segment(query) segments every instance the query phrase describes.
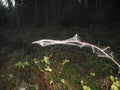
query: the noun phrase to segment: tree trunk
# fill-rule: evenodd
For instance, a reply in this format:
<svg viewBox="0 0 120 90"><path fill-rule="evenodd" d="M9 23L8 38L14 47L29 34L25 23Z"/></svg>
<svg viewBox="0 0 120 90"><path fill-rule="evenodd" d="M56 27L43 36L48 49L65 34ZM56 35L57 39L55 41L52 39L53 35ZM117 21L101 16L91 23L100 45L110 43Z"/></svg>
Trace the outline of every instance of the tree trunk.
<svg viewBox="0 0 120 90"><path fill-rule="evenodd" d="M45 25L48 26L49 26L49 0L45 0L47 1L43 3L45 3L44 14L45 18L44 16L45 21Z"/></svg>
<svg viewBox="0 0 120 90"><path fill-rule="evenodd" d="M88 4L88 0L85 0L85 6L87 9Z"/></svg>
<svg viewBox="0 0 120 90"><path fill-rule="evenodd" d="M50 3L50 8L49 6L50 10L50 15L49 13L50 19L49 17L50 26L56 26L57 24L57 0L51 0Z"/></svg>
<svg viewBox="0 0 120 90"><path fill-rule="evenodd" d="M38 11L38 0L35 0L35 27L38 27L38 22L39 18Z"/></svg>
<svg viewBox="0 0 120 90"><path fill-rule="evenodd" d="M14 7L11 1L12 0L7 0L8 2L8 11L6 11L6 15L8 20L9 20L9 23L10 27L14 29L14 28L19 27L20 23L19 24L19 19L15 6Z"/></svg>

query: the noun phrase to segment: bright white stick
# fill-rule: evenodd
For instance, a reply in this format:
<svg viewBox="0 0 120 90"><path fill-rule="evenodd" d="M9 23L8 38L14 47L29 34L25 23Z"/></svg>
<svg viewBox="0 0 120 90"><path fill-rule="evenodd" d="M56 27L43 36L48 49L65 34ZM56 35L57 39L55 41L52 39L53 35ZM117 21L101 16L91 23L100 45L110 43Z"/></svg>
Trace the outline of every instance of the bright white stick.
<svg viewBox="0 0 120 90"><path fill-rule="evenodd" d="M92 49L92 50L94 54L96 49L98 51L102 54L96 53L99 57L103 57L108 58L114 62L118 67L118 68L120 72L120 64L115 60L113 56L112 56L108 53L106 51L108 48L109 47L102 49L99 47L95 45L89 43L83 42L81 41L79 36L78 35L77 33L76 35L71 38L64 40L58 40L44 39L32 42L32 44L38 44L42 46L42 47L52 45L61 44L66 45L70 45L77 46L81 48L84 47L88 47Z"/></svg>

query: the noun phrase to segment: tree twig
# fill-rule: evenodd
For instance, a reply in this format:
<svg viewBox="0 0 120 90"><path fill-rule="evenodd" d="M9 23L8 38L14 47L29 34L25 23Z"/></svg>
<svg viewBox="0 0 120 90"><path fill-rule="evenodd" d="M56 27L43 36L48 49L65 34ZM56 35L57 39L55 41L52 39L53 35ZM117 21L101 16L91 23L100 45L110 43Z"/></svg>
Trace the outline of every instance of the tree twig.
<svg viewBox="0 0 120 90"><path fill-rule="evenodd" d="M120 71L120 64L117 62L112 54L113 53L108 53L107 51L110 47L103 48L103 49L95 45L89 43L83 42L82 43L80 36L79 38L78 34L77 34L71 38L64 40L59 40L45 39L40 40L32 42L32 44L38 44L42 46L42 47L52 45L61 44L66 45L70 45L77 46L81 48L86 47L90 47L88 48L92 49L93 53L96 53L98 57L104 57L109 59L113 61L118 67L119 73Z"/></svg>

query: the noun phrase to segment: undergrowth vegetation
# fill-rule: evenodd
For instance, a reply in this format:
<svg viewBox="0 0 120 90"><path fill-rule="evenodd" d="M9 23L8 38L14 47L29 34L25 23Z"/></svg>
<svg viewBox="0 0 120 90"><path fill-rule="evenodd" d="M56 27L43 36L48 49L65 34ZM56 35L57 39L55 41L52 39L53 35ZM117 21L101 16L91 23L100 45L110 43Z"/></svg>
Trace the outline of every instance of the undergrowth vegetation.
<svg viewBox="0 0 120 90"><path fill-rule="evenodd" d="M8 42L9 40L8 44L3 46L0 53L4 54L6 56L6 60L0 68L0 90L119 90L120 88L120 75L117 71L117 66L112 62L111 61L104 58L99 58L95 55L93 55L91 51L88 49L84 49L86 48L81 49L77 47L69 46L63 46L56 45L58 46L52 46L41 48L40 46L36 45L31 45L31 42L35 40L43 39L43 38L64 39L70 37L77 33L85 39L85 41L92 43L101 45L102 41L102 37L98 37L94 38L94 34L91 34L91 31L83 30L83 33L81 29L76 30L76 28L72 28L75 30L69 30L61 28L56 28L59 30L58 31L53 28L42 28L39 30L40 29L31 30L33 29L27 30L21 29L12 32L8 30L3 31L3 35L7 38ZM116 52L115 56L119 59L120 56L117 54L119 51L118 49L120 45L118 44L119 36L119 35L115 37L117 39L111 40L113 39L108 40L108 42L101 46L107 46L108 46L109 43L114 52ZM103 30L103 33L101 34L105 33Z"/></svg>

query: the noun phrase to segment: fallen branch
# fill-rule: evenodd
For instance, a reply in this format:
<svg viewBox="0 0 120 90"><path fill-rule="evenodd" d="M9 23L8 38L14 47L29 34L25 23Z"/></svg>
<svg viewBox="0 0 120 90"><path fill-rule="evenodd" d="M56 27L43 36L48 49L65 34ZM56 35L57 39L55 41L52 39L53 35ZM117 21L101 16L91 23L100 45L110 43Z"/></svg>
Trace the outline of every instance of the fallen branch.
<svg viewBox="0 0 120 90"><path fill-rule="evenodd" d="M93 53L96 53L98 57L103 57L107 58L111 60L118 66L118 70L120 71L120 64L117 62L112 54L113 53L109 53L107 52L110 47L103 48L103 49L95 45L89 43L83 42L81 40L79 36L78 35L77 33L76 35L69 39L63 40L59 40L45 39L40 40L32 42L32 44L38 44L42 46L42 47L52 45L61 44L66 45L70 45L77 46L81 48L84 47L88 47L92 49Z"/></svg>

